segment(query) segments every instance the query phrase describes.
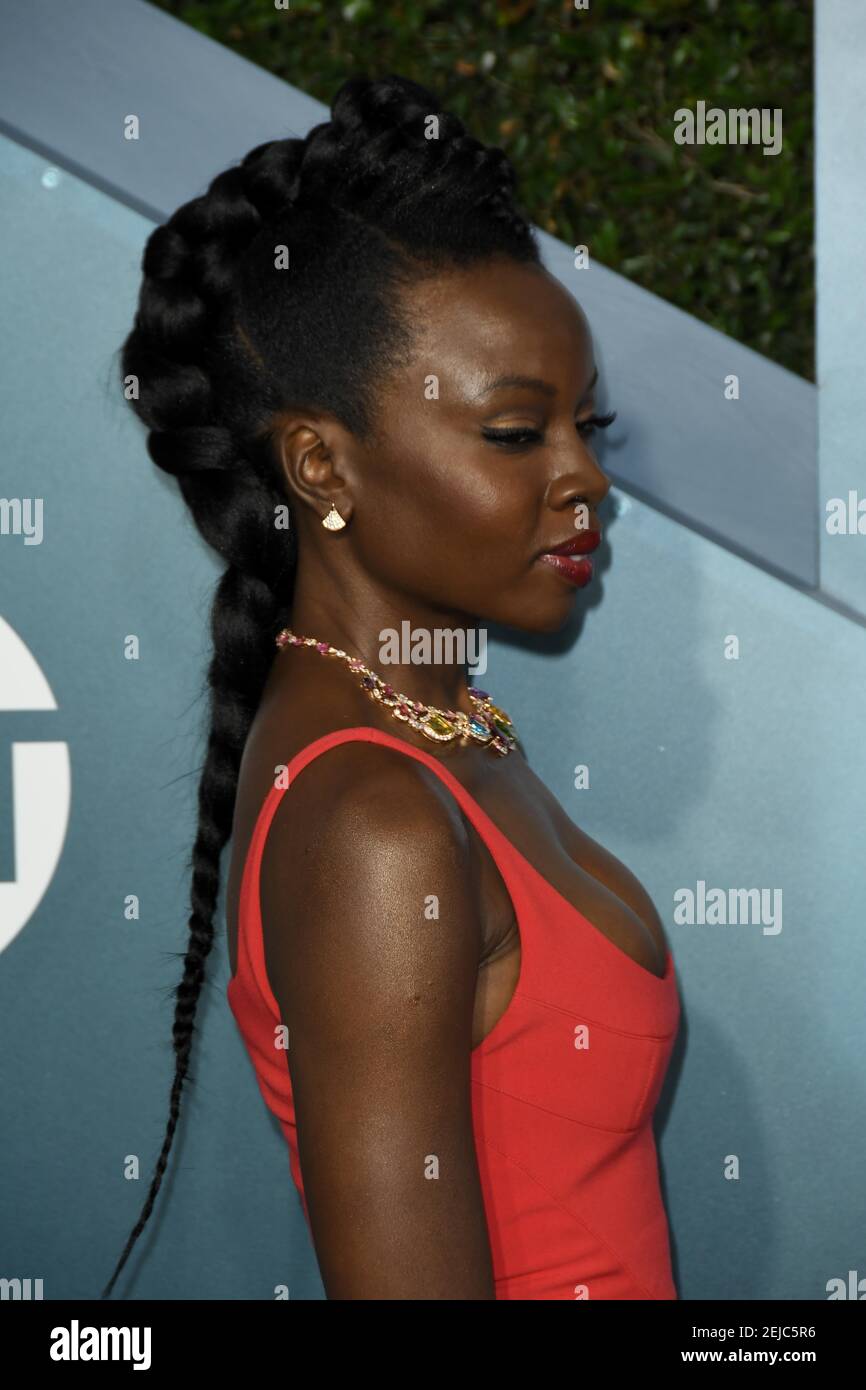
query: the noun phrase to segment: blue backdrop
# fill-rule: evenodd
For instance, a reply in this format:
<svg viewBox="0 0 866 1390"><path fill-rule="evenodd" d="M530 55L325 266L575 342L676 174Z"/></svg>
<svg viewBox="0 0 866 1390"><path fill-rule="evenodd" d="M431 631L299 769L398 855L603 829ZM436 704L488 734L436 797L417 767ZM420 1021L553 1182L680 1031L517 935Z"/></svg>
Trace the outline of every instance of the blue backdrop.
<svg viewBox="0 0 866 1390"><path fill-rule="evenodd" d="M3 258L3 468L0 555L0 1021L4 1054L0 1199L0 1278L43 1278L45 1298L97 1297L140 1210L163 1135L173 1069L171 996L184 951L197 778L203 752L208 601L220 567L198 538L172 483L147 460L142 432L119 395L114 355L131 322L150 218L14 138L0 139ZM531 761L571 816L633 868L652 894L672 940L684 1005L683 1027L659 1111L660 1151L680 1295L687 1299L823 1299L830 1279L866 1274L863 1079L866 864L862 717L866 667L860 563L866 538L840 537L833 592L787 581L709 535L698 514L676 520L671 496L650 498L651 478L629 489L629 446L619 459L598 579L576 632L535 642L494 634L484 681L514 716ZM203 992L193 1084L154 1216L117 1289L131 1298L269 1298L284 1284L294 1299L323 1296L281 1133L265 1109L223 995L229 971L222 936ZM626 345L637 319L656 324L653 374L681 380L682 338L670 329L682 316L608 275L594 285L616 283L621 321L607 332L587 305L617 406L638 388ZM675 922L675 894L702 881L710 888L782 890L782 930ZM702 326L720 360L792 394L784 429L811 429L812 389ZM830 492L815 478L811 511L788 528L781 494L778 526L788 536L802 523L817 558L824 501L841 488L838 453ZM706 462L667 426L672 468L705 476ZM860 435L843 480L865 492ZM544 239L552 267L566 264L568 250ZM590 788L574 789L576 765L589 765ZM128 636L139 638L139 659L125 657ZM126 1177L129 1155L139 1158L140 1179ZM642 421L638 412L630 449L639 450ZM137 919L124 910L131 894L141 902ZM784 478L785 456L766 463ZM851 351L866 359L862 330Z"/></svg>

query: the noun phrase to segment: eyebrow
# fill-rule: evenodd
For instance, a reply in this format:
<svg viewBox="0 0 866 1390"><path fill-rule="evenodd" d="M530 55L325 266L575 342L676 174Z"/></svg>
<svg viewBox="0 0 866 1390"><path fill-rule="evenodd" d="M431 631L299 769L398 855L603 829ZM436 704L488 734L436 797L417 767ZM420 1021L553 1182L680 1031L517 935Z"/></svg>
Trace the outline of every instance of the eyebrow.
<svg viewBox="0 0 866 1390"><path fill-rule="evenodd" d="M536 390L550 397L554 397L557 393L557 388L552 384L542 379L521 375L506 375L484 385L473 399L479 400L497 391L507 387L514 388L523 388ZM584 393L583 399L587 396L599 378L597 366Z"/></svg>

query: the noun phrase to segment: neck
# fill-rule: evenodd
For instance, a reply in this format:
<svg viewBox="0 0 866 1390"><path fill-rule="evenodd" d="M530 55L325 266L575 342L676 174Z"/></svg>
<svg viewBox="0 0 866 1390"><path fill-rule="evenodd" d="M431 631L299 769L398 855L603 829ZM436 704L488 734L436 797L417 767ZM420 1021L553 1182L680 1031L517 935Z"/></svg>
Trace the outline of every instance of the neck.
<svg viewBox="0 0 866 1390"><path fill-rule="evenodd" d="M418 605L382 601L364 605L363 613L348 602L336 609L333 603L300 590L294 597L290 629L300 637L314 637L358 658L401 694L435 708L472 712L473 706L468 694L467 665L475 665L484 654L483 637L465 615L438 613Z"/></svg>

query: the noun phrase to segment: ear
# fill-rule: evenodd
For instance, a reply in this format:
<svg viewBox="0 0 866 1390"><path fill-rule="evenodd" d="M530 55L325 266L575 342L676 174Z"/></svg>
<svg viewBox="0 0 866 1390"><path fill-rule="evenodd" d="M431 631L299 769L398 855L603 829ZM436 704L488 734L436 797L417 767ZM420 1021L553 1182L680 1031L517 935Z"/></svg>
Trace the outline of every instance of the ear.
<svg viewBox="0 0 866 1390"><path fill-rule="evenodd" d="M332 419L297 413L285 413L278 418L271 431L275 455L290 498L296 499L311 509L320 520L328 513L332 505L336 506L344 520L348 520L353 510L354 490L352 486L351 437L345 429Z"/></svg>

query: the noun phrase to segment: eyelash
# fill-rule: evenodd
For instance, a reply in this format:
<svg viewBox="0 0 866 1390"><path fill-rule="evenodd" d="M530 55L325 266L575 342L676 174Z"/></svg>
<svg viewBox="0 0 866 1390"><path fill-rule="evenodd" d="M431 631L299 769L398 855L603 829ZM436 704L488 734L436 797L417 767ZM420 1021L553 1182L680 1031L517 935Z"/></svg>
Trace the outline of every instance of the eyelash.
<svg viewBox="0 0 866 1390"><path fill-rule="evenodd" d="M538 431L526 428L517 428L509 430L496 431L482 430L483 437L493 442L506 447L542 441L543 435ZM588 437L597 429L607 428L615 420L617 412L613 411L603 416L594 416L575 424L578 432L583 437Z"/></svg>

